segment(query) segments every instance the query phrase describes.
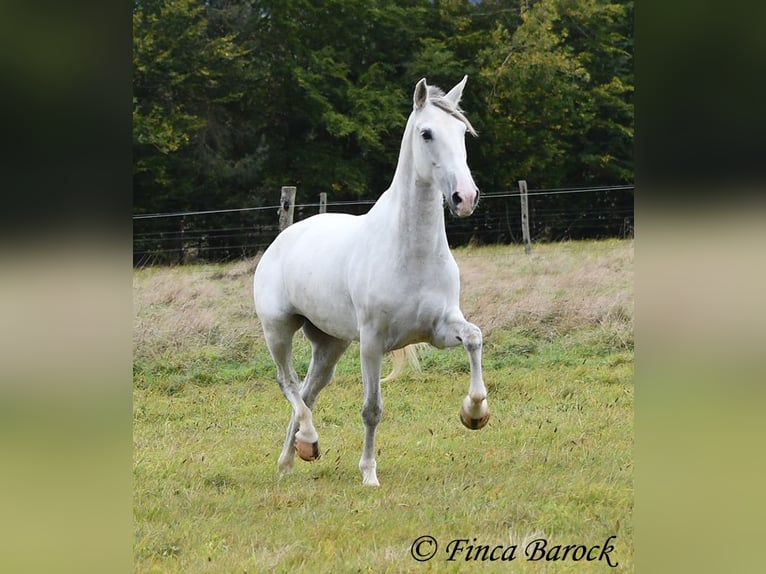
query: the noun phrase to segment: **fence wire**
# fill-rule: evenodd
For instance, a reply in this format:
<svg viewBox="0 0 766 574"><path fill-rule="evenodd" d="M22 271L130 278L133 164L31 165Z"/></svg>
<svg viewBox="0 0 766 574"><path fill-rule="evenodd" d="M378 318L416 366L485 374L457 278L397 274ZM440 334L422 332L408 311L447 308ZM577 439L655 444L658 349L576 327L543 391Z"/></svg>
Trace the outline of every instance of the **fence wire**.
<svg viewBox="0 0 766 574"><path fill-rule="evenodd" d="M233 260L256 255L267 247L279 233L278 216L280 205L275 205L201 211L143 214L133 215L133 252L135 266ZM528 190L530 233L533 242L612 237L632 237L634 218L633 202L634 185ZM474 215L466 218L446 217L446 229L449 242L453 247L470 243L488 244L521 243L521 210L518 190L482 194ZM375 200L327 202L327 211L358 215L368 212ZM295 203L294 221L299 221L318 213L319 201L308 203Z"/></svg>

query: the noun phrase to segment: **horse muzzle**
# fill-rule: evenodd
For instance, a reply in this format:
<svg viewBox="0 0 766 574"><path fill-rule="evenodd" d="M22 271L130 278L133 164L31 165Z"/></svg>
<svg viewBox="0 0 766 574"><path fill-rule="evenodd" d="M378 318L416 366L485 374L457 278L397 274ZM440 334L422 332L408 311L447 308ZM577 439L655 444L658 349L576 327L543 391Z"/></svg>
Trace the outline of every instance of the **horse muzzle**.
<svg viewBox="0 0 766 574"><path fill-rule="evenodd" d="M449 198L448 203L452 214L458 217L466 217L471 215L474 211L478 203L479 195L478 189L467 192L457 191L453 192Z"/></svg>

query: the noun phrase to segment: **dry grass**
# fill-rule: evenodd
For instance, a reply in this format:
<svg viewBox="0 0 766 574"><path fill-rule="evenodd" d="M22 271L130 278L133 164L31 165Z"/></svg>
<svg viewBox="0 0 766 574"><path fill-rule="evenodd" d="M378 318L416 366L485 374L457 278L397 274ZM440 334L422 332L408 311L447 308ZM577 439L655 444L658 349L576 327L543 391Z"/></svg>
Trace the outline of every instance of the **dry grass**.
<svg viewBox="0 0 766 574"><path fill-rule="evenodd" d="M629 337L633 327L633 242L616 240L600 242L577 242L541 245L535 247L531 255L527 256L521 249L502 246L460 249L456 254L461 271L463 309L467 318L481 326L486 334L498 329L517 328L539 330L542 334L553 329L557 333L585 326L598 325L619 326L625 337Z"/></svg>
<svg viewBox="0 0 766 574"><path fill-rule="evenodd" d="M225 346L246 339L252 344L254 338L260 337L260 327L254 312L252 292L252 278L258 258L250 258L229 266L194 266L138 270L134 275L134 356L156 356L167 351L209 345Z"/></svg>
<svg viewBox="0 0 766 574"><path fill-rule="evenodd" d="M633 317L633 242L613 240L598 242L576 242L538 245L528 257L518 246L500 246L458 249L454 252L461 271L462 292L461 301L464 314L488 335L497 330L518 329L550 337L559 336L577 328L595 326L609 330L626 345L632 345ZM247 339L252 344L260 344L261 331L252 301L252 276L258 260L257 256L228 266L195 266L139 270L134 274L134 354L142 356L199 345L224 345Z"/></svg>

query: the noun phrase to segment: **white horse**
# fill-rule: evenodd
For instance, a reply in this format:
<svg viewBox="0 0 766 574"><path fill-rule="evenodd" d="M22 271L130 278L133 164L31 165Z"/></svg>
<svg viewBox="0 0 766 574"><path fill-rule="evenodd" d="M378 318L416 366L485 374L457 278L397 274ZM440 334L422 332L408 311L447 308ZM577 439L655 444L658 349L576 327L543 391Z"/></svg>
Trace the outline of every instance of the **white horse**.
<svg viewBox="0 0 766 574"><path fill-rule="evenodd" d="M407 122L392 183L366 215L326 214L312 216L285 229L266 250L256 269L254 279L255 303L267 344L277 368L277 380L293 411L277 467L282 474L293 468L295 450L304 461L319 458L318 436L310 411L320 391L330 382L337 362L352 340L359 340L364 396L362 415L365 428L365 442L359 465L365 485L378 485L374 442L383 407L380 382L382 360L385 353L422 341L441 349L462 344L468 352L471 372L470 385L460 413L461 422L470 429L481 429L490 417L481 365L482 333L478 327L466 321L459 307L459 271L446 240L443 205L445 200L454 216L470 216L477 205L479 193L466 162L465 133L477 134L458 106L468 76L446 94L422 79L415 85L413 110ZM302 386L292 363L292 338L300 327L312 345L312 359Z"/></svg>

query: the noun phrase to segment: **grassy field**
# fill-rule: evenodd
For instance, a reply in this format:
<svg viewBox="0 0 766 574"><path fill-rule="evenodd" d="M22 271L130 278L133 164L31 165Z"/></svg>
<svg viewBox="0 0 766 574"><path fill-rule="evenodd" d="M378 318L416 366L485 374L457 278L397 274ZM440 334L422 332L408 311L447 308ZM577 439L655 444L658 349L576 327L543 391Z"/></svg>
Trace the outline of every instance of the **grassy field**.
<svg viewBox="0 0 766 574"><path fill-rule="evenodd" d="M633 241L610 240L536 245L530 257L518 246L460 248L454 252L462 274L462 307L467 318L484 329L484 374L492 416L486 428L470 432L459 423L458 412L470 378L465 350L420 350L421 372L411 369L383 386L385 413L377 437L379 488L363 487L357 466L363 441L358 346L352 345L339 365L335 380L320 396L314 416L324 456L312 464L297 460L294 473L278 478L276 464L291 408L280 392L252 304L253 259L231 264L136 270L134 276L134 554L136 572L222 573L287 572L455 572L478 568L481 572L633 572ZM307 341L297 335L297 371L304 374L309 358ZM417 562L413 556L435 550L431 560ZM599 552L611 535L609 561Z"/></svg>

